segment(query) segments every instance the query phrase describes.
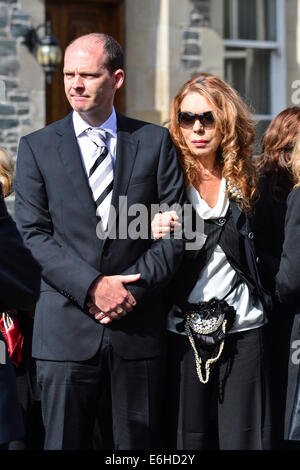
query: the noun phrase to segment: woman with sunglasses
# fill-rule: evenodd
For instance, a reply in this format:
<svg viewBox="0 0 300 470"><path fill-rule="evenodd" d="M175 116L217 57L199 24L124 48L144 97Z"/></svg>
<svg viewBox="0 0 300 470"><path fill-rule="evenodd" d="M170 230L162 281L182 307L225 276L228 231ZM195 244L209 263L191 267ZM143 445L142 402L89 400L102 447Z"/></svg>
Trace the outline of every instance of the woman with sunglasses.
<svg viewBox="0 0 300 470"><path fill-rule="evenodd" d="M168 357L167 426L166 435L170 437L167 447L193 450L212 449L266 449L270 447L269 401L266 359L264 348L264 326L267 321L264 306L268 300L262 289L257 272L250 217L256 194L257 177L251 147L256 136L247 107L237 93L224 81L213 75L200 74L182 86L172 103L170 130L185 177L187 196L193 208L194 220L203 219L205 243L200 250L186 250L185 259L169 290L172 306L168 315L169 344ZM187 326L186 307L209 301L213 298L226 301L228 310L235 312L233 323L217 353L209 345L198 350L197 338ZM180 225L175 211L156 215L152 223L153 238L164 236Z"/></svg>

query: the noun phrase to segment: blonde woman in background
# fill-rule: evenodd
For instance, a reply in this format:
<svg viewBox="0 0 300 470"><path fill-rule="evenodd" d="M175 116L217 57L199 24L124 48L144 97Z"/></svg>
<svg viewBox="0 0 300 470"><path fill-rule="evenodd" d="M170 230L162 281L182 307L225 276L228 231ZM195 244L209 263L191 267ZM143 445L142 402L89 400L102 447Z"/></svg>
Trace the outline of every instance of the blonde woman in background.
<svg viewBox="0 0 300 470"><path fill-rule="evenodd" d="M285 420L286 401L290 347L290 341L295 311L292 305L285 303L279 302L275 294L275 277L278 272L284 239L284 228L287 206L287 199L294 186L294 180L291 163L293 151L300 127L300 106L293 106L282 110L272 121L263 135L261 142L261 152L258 159L259 181L259 198L255 208L254 228L256 249L258 257L258 268L262 282L265 288L269 290L273 297L272 311L269 317L269 323L266 329L266 336L271 354L271 392L273 439L273 448L283 448L290 447L290 443L286 443Z"/></svg>
<svg viewBox="0 0 300 470"><path fill-rule="evenodd" d="M40 286L40 267L33 258L29 250L25 248L14 223L7 211L2 195L6 196L11 192L14 166L12 157L2 148L0 152L0 265L0 322L3 317L2 312L7 312L11 309L18 310L31 307L38 299ZM15 372L5 342L9 336L11 328L6 331L1 322L0 335L0 346L2 351L5 343L5 361L0 362L0 450L10 448L9 443L14 442L21 442L24 438L24 425L22 413L19 402L20 398L17 390Z"/></svg>
<svg viewBox="0 0 300 470"><path fill-rule="evenodd" d="M19 309L6 309L4 314L0 309L0 333L4 334L3 325L3 319L10 317L9 321L15 325L4 336L10 345L9 350L10 358L14 366L14 373L17 383L18 399L21 405L24 420L25 432L19 433L12 432L5 438L6 442L10 441L8 446L9 450L37 449L43 447L43 429L41 425L41 416L38 387L37 386L35 372L35 364L31 355L31 343L33 323L32 317L34 313L34 297L32 301L32 305L22 304L22 292L19 292L20 300L16 299L11 299L12 308L16 303ZM4 148L0 148L0 180L2 193L2 197L6 197L13 192L13 182L15 167L13 157ZM35 277L37 268L34 261L31 262L31 255L27 249L26 252L30 257L21 268L17 250L11 253L11 264L15 259L16 279L18 279L18 271L26 271L27 282L32 282L32 276ZM7 239L6 250L9 254L12 244L19 239L19 234L13 234L16 226L12 227L13 222L11 221L11 233L12 237ZM0 447L3 440L1 428L1 402L0 405ZM2 217L3 226L7 226L9 217L6 213L6 223ZM10 412L13 421L14 412ZM36 299L39 291L37 286ZM1 208L5 206L2 200ZM25 249L22 244L23 251ZM19 409L19 402L17 406Z"/></svg>
<svg viewBox="0 0 300 470"><path fill-rule="evenodd" d="M0 181L2 188L2 193L3 197L7 197L12 191L12 187L14 171L15 165L12 157L4 148L0 148Z"/></svg>
<svg viewBox="0 0 300 470"><path fill-rule="evenodd" d="M297 137L291 158L291 172L292 172L295 184L293 189L300 187L300 132Z"/></svg>
<svg viewBox="0 0 300 470"><path fill-rule="evenodd" d="M287 199L287 210L285 222L285 236L280 264L276 279L277 294L281 302L289 303L294 308L296 312L293 325L290 344L291 345L288 375L288 386L286 406L286 432L288 441L294 441L294 445L299 449L300 445L300 370L299 366L300 362L300 134L298 135L291 159L291 170L294 177L294 187Z"/></svg>

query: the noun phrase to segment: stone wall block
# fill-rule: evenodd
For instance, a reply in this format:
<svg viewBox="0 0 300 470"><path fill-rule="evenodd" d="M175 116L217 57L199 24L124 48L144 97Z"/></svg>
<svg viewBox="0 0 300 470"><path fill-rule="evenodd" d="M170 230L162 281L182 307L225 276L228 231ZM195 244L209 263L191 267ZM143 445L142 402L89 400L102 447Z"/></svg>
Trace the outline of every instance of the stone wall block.
<svg viewBox="0 0 300 470"><path fill-rule="evenodd" d="M28 95L18 94L14 94L13 96L13 93L10 97L10 101L13 102L23 102L21 103L28 102L29 100L29 99Z"/></svg>
<svg viewBox="0 0 300 470"><path fill-rule="evenodd" d="M21 136L35 130L36 110L44 109L45 90L44 89L43 72L32 55L22 43L24 35L28 27L36 26L44 21L45 5L44 0L0 0L0 79L5 85L5 98L0 105L0 134L1 144L16 158L18 142ZM44 124L44 114L39 111L38 119L41 128Z"/></svg>
<svg viewBox="0 0 300 470"><path fill-rule="evenodd" d="M1 119L0 117L0 129L10 129L18 126L19 122L17 119L9 118L5 119Z"/></svg>
<svg viewBox="0 0 300 470"><path fill-rule="evenodd" d="M0 105L0 115L13 115L15 111L15 107L11 105Z"/></svg>
<svg viewBox="0 0 300 470"><path fill-rule="evenodd" d="M30 21L30 17L29 15L17 10L13 10L11 18L13 19L11 20L19 20L26 21Z"/></svg>
<svg viewBox="0 0 300 470"><path fill-rule="evenodd" d="M187 55L199 55L201 54L201 50L200 46L196 43L186 43L184 47L184 54Z"/></svg>
<svg viewBox="0 0 300 470"><path fill-rule="evenodd" d="M20 108L18 109L17 110L17 114L20 115L28 115L29 111L29 108Z"/></svg>
<svg viewBox="0 0 300 470"><path fill-rule="evenodd" d="M20 67L19 62L16 58L1 58L0 56L0 75L3 76L15 76L18 72Z"/></svg>
<svg viewBox="0 0 300 470"><path fill-rule="evenodd" d="M199 33L195 31L184 31L183 34L183 40L198 40L199 38Z"/></svg>
<svg viewBox="0 0 300 470"><path fill-rule="evenodd" d="M15 40L0 40L0 57L13 56L11 55L16 56L16 44Z"/></svg>
<svg viewBox="0 0 300 470"><path fill-rule="evenodd" d="M29 27L25 24L19 23L12 23L11 26L11 32L12 36L16 38L20 37L24 37L25 34L28 28Z"/></svg>
<svg viewBox="0 0 300 470"><path fill-rule="evenodd" d="M17 79L9 77L4 77L3 80L5 84L7 94L9 94L10 90L18 88L18 84Z"/></svg>
<svg viewBox="0 0 300 470"><path fill-rule="evenodd" d="M11 143L15 144L15 141L16 143L18 137L18 133L16 132L7 132L6 139L6 143Z"/></svg>
<svg viewBox="0 0 300 470"><path fill-rule="evenodd" d="M0 8L0 27L3 28L7 26L8 24L8 11L7 6L3 5L1 5Z"/></svg>

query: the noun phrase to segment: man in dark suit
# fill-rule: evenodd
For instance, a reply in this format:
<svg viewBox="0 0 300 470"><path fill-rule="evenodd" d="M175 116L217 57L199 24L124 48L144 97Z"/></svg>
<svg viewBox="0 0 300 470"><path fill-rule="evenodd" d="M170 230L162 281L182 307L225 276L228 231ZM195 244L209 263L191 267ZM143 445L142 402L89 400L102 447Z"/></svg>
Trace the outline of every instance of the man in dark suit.
<svg viewBox="0 0 300 470"><path fill-rule="evenodd" d="M0 312L10 309L15 309L31 307L38 298L40 287L40 267L34 259L28 249L24 245L13 221L9 215L2 197L1 184L0 185ZM15 373L9 357L4 337L0 331L0 449L5 448L10 441L22 438L24 434L24 428L22 415L17 394Z"/></svg>
<svg viewBox="0 0 300 470"><path fill-rule="evenodd" d="M45 449L75 449L91 447L94 423L100 396L110 396L104 407L113 411L111 421L115 449L149 449L159 446L160 416L163 392L165 335L164 289L179 266L183 253L183 240L171 238L152 242L150 228L151 205L182 203L184 195L182 173L167 129L162 127L128 118L116 112L113 106L115 92L121 87L124 79L122 51L117 42L107 35L91 34L76 39L66 49L64 65L65 92L73 110L67 117L20 140L15 186L17 222L26 243L43 267L41 293L36 311L33 341L33 354L37 359L37 371L42 390L42 408L46 434ZM148 236L136 236L134 212L137 207L148 212L142 230L148 230ZM102 431L107 435L111 432L108 427Z"/></svg>

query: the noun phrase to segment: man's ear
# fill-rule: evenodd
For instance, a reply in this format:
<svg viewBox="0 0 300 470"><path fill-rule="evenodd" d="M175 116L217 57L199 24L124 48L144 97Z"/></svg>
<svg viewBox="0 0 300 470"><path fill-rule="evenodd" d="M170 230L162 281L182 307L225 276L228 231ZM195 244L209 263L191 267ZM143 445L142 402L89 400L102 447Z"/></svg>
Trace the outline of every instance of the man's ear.
<svg viewBox="0 0 300 470"><path fill-rule="evenodd" d="M123 83L125 78L125 74L123 69L118 69L113 73L114 83L114 88L117 90L121 87Z"/></svg>

